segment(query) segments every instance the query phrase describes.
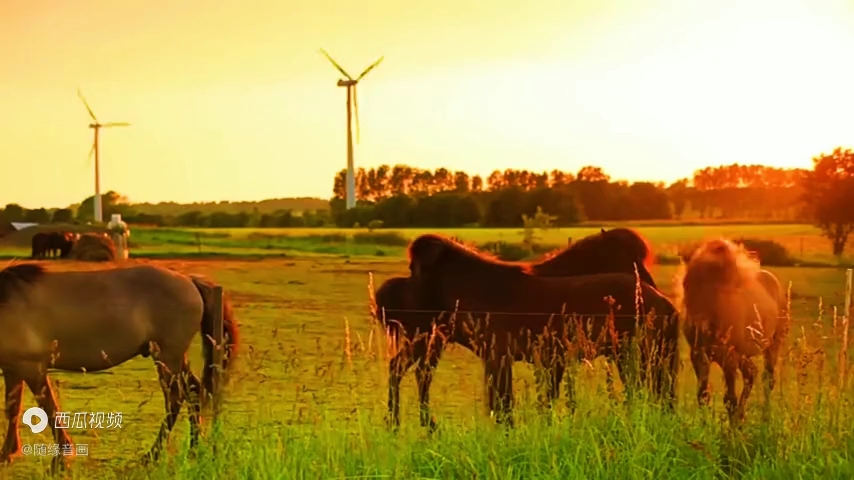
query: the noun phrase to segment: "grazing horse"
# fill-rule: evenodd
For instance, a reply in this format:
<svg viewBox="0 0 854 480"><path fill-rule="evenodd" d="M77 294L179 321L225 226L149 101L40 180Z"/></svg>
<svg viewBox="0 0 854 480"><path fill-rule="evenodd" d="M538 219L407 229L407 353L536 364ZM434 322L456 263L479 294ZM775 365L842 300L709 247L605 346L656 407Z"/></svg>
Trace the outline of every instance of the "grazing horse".
<svg viewBox="0 0 854 480"><path fill-rule="evenodd" d="M540 363L550 370L551 388L556 390L564 373L567 343L590 343L586 349L592 358L602 355L615 359L622 375L626 369L625 341L634 338L648 311L652 319L650 347L656 349L656 355L664 360L664 365L651 371L653 360L642 348L641 369L652 375L654 393L670 397L671 403L675 400L675 382L679 359L677 354L679 332L674 305L652 286L636 281L635 275L616 273L561 277L534 276L530 264L502 262L438 235L426 234L414 239L409 248L411 278L405 283L395 282L410 290L408 296L416 310L439 315L435 322L444 337L470 348L483 359L490 411L512 423L512 362L522 360L533 361L538 351ZM664 392L666 375L671 375L671 392ZM577 316L591 317L582 328ZM568 391L571 403L575 400L571 382ZM464 315L469 317L457 325L458 317Z"/></svg>
<svg viewBox="0 0 854 480"><path fill-rule="evenodd" d="M684 331L691 349L691 359L698 382L698 402L700 406L708 405L710 399L709 380L709 368L712 361L718 363L723 370L726 387L724 401L730 417L737 420L744 419L746 402L753 387L758 370L750 357L764 354L765 366L763 377L767 395L774 387L774 376L777 360L789 329L789 318L785 311L785 296L782 286L773 274L760 268L759 262L751 257L742 247L724 239L718 239L705 242L692 255L679 274L682 280L675 283L684 321ZM740 398L736 396L736 376L740 369L743 379L743 386Z"/></svg>
<svg viewBox="0 0 854 480"><path fill-rule="evenodd" d="M213 384L213 359L212 335L214 314L211 303L214 284L199 277L193 277L150 265L82 272L47 272L38 264L18 264L0 271L0 363L5 383L8 430L0 456L0 461L7 462L21 450L18 432L24 383L33 393L39 406L46 412L57 444L64 447L73 443L65 429L55 423L58 406L47 373L48 368L76 372L89 372L106 370L140 355L154 358L166 403L167 414L156 440L145 460L156 460L175 422L188 392L192 447L198 442L201 407L205 405ZM225 356L233 360L237 345L237 326L227 300L223 299ZM186 355L194 336L200 329L203 336L204 369L201 382L192 372ZM54 457L53 469L66 466L60 457ZM226 370L234 364L229 361L220 366Z"/></svg>
<svg viewBox="0 0 854 480"><path fill-rule="evenodd" d="M50 249L51 238L48 232L39 232L34 234L31 240L31 259L42 259L46 257Z"/></svg>
<svg viewBox="0 0 854 480"><path fill-rule="evenodd" d="M460 337L444 338L433 331L434 313L414 311L414 295L411 281L404 277L393 277L382 284L372 296L372 315L381 325L393 341L394 348L403 347L389 362L389 394L388 399L389 421L395 425L399 424L399 386L403 375L415 364L422 426L435 427L435 420L429 415L429 392L434 372L446 343L458 343L473 351L475 346L465 344L466 339ZM607 231L603 228L601 232L584 238L559 252L549 255L545 260L529 265L533 274L541 276L576 276L603 273L637 273L641 281L657 288L649 271L654 255L647 241L636 231L626 228L617 228ZM540 397L541 403L550 403L559 396L559 377L557 384L547 386L545 397ZM609 389L614 389L610 368L607 375ZM544 383L551 379L541 377L538 370L538 383ZM401 345L401 338L406 340L405 345Z"/></svg>

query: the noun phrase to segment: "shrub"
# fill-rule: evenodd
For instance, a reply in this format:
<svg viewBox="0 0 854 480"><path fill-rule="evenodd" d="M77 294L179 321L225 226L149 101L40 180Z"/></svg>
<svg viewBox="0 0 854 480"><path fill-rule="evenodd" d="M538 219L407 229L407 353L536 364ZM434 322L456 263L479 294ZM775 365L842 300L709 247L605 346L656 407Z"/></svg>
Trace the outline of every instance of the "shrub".
<svg viewBox="0 0 854 480"><path fill-rule="evenodd" d="M84 234L75 243L71 253L72 258L79 261L97 262L114 261L117 257L115 246L112 240L105 234Z"/></svg>
<svg viewBox="0 0 854 480"><path fill-rule="evenodd" d="M519 244L515 244L503 241L492 241L476 246L479 250L493 253L500 259L506 261L519 261L531 257L534 253L532 248Z"/></svg>
<svg viewBox="0 0 854 480"><path fill-rule="evenodd" d="M784 246L772 240L742 237L731 240L735 243L743 245L745 249L754 254L763 266L792 266L794 261L787 250ZM691 243L680 246L677 253L683 262L687 262L700 245L699 243Z"/></svg>
<svg viewBox="0 0 854 480"><path fill-rule="evenodd" d="M383 226L383 221L378 219L375 219L368 222L367 226L368 230L372 232L373 230L382 228Z"/></svg>
<svg viewBox="0 0 854 480"><path fill-rule="evenodd" d="M754 252L758 257L762 265L771 266L792 266L794 262L786 248L782 245L772 240L752 238L738 238L733 242L741 244L749 251Z"/></svg>
<svg viewBox="0 0 854 480"><path fill-rule="evenodd" d="M353 235L353 243L360 244L370 244L397 247L404 247L409 245L409 240L397 232L391 231L384 232L358 232Z"/></svg>

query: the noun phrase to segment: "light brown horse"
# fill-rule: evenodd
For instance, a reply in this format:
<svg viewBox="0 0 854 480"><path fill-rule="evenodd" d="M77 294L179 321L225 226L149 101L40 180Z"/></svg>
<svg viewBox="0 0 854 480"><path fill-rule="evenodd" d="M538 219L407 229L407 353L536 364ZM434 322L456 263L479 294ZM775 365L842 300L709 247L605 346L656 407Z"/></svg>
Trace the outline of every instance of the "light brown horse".
<svg viewBox="0 0 854 480"><path fill-rule="evenodd" d="M185 397L189 397L191 447L197 443L201 408L200 398L204 404L212 386L213 370L213 312L211 305L212 283L199 277L193 277L150 265L85 272L49 272L35 264L18 264L0 271L0 361L5 383L8 430L0 456L0 461L9 462L22 449L18 432L24 383L33 392L38 404L46 413L56 441L60 446L71 445L72 441L64 428L57 428L55 420L58 407L47 373L48 369L76 372L92 372L106 370L140 355L154 358L166 404L167 414L156 440L144 460L156 460L165 440L173 428ZM225 356L230 359L223 367L232 367L237 345L237 326L227 302L224 298ZM196 333L203 334L203 352L205 360L202 382L192 373L186 354ZM54 469L66 466L58 455L51 464Z"/></svg>
<svg viewBox="0 0 854 480"><path fill-rule="evenodd" d="M731 418L738 420L743 419L747 400L753 387L758 370L750 357L763 354L765 362L764 381L767 395L774 389L774 376L779 354L788 332L790 320L786 312L786 300L782 286L775 276L766 270L760 269L759 263L741 246L724 239L715 239L702 244L693 254L677 275L676 294L682 309L683 329L691 349L691 359L698 381L698 402L700 406L708 405L710 399L709 380L709 368L712 361L718 363L723 370L726 387L724 401ZM738 370L742 372L743 386L740 398L736 395L736 379Z"/></svg>

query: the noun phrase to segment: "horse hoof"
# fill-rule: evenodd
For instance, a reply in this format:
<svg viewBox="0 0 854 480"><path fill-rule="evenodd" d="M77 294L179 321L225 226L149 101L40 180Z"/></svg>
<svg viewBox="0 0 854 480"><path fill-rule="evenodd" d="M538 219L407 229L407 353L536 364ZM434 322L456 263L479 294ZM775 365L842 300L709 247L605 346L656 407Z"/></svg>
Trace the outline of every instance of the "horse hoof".
<svg viewBox="0 0 854 480"><path fill-rule="evenodd" d="M431 418L427 426L428 430L430 434L434 433L437 429L438 427L437 423L434 418L431 417Z"/></svg>
<svg viewBox="0 0 854 480"><path fill-rule="evenodd" d="M146 466L156 462L159 458L159 454L156 450L152 450L143 455L140 461L143 466Z"/></svg>

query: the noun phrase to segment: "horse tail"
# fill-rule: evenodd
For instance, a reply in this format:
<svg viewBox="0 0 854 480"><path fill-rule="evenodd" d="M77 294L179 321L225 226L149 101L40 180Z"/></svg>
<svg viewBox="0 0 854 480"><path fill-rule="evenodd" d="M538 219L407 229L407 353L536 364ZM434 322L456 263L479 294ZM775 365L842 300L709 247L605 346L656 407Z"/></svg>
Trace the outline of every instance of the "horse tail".
<svg viewBox="0 0 854 480"><path fill-rule="evenodd" d="M192 280L202 298L204 307L201 321L202 349L204 361L204 369L202 373L202 405L208 405L209 397L213 392L213 382L214 368L222 368L223 373L228 373L233 368L238 349L239 338L237 323L234 316L230 301L224 296L222 301L224 334L223 335L223 360L220 366L214 365L214 324L214 312L212 306L214 283L197 276L191 276Z"/></svg>

